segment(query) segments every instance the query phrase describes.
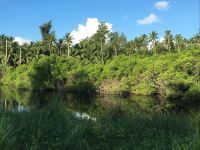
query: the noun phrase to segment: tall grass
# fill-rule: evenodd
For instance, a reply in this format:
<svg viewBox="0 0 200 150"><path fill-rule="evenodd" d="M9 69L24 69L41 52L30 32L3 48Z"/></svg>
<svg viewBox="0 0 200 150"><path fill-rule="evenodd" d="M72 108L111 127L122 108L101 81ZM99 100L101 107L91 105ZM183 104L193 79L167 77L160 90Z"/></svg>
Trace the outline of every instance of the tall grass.
<svg viewBox="0 0 200 150"><path fill-rule="evenodd" d="M179 143L179 145L176 141L176 139L173 146L173 150L200 150L200 113L198 114L196 114L195 117L191 118L190 117L191 123L193 128L192 129L194 134L192 134L194 135L190 137L186 137L186 139L190 139L187 141L191 141L187 143Z"/></svg>
<svg viewBox="0 0 200 150"><path fill-rule="evenodd" d="M174 114L159 114L131 113L133 114L125 113L122 115L121 111L111 110L99 117L96 122L89 120L81 120L75 118L73 112L68 112L63 109L59 109L60 105L53 104L48 107L30 112L25 112L17 113L7 112L4 116L0 116L1 123L0 127L1 143L6 147L5 150L20 150L24 149L31 150L50 150L56 149L60 150L65 149L75 150L80 149L102 149L106 150L115 149L130 150L128 149L145 150L145 149L152 150L172 150L199 149L199 141L200 137L199 133L200 125L197 118L193 118L193 120L187 117L172 115Z"/></svg>
<svg viewBox="0 0 200 150"><path fill-rule="evenodd" d="M13 135L14 131L14 129L12 125L10 123L9 119L7 117L3 116L0 118L0 146L3 147L7 144L8 144L8 142L9 138Z"/></svg>
<svg viewBox="0 0 200 150"><path fill-rule="evenodd" d="M200 132L199 134L200 129L198 128L197 128L195 133L190 143L179 144L175 142L173 146L173 150L200 150Z"/></svg>

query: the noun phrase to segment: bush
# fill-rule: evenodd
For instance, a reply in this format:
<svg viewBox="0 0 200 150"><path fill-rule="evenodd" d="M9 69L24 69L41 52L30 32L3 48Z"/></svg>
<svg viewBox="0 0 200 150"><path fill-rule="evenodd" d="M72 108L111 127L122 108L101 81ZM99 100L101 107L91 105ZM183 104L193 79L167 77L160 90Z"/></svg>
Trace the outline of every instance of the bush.
<svg viewBox="0 0 200 150"><path fill-rule="evenodd" d="M87 60L80 60L79 58L55 56L44 56L38 59L34 59L29 65L22 65L16 68L7 68L1 81L5 84L13 84L18 87L36 90L49 89L60 89L64 88L76 91L93 92L97 91L108 94L112 94L131 93L143 95L161 95L170 99L178 99L182 100L191 99L198 100L199 95L200 67L200 59L199 61L200 54L199 50L185 50L180 53L152 55L153 56L144 57L136 55L132 55L131 57L120 55L108 61L104 64L101 62L92 63Z"/></svg>

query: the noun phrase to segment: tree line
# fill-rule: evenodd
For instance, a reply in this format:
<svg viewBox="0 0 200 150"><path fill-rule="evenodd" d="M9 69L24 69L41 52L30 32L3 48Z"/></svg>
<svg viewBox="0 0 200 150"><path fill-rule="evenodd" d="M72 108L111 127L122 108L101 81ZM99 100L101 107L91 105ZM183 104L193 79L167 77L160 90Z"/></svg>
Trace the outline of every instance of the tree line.
<svg viewBox="0 0 200 150"><path fill-rule="evenodd" d="M64 37L59 39L56 37L56 33L52 30L53 26L51 21L43 24L39 27L42 39L39 41L21 45L19 43L15 42L13 37L4 35L5 34L0 35L0 61L2 65L15 67L23 64L27 64L31 62L34 58L39 58L45 55L49 56L54 55L66 57L76 57L82 60L85 59L93 62L100 61L104 63L108 60L114 57L119 55L123 55L130 56L135 54L142 55L154 55L164 53L178 53L183 50L188 49L186 50L192 49L199 48L200 42L200 33L198 33L191 38L188 39L183 37L181 34L173 35L170 30L166 30L165 33L164 40L159 42L158 34L155 30L148 34L150 35L144 34L132 40L128 41L126 35L123 33L114 32L110 32L104 21L99 24L97 32L92 36L83 40L77 44L73 44L73 38L69 32Z"/></svg>

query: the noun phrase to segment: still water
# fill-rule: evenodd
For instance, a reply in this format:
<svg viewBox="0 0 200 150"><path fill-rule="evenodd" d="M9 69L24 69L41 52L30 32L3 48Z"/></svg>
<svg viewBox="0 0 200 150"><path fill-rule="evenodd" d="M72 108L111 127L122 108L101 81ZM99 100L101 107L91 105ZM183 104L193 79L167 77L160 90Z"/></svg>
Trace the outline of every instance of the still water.
<svg viewBox="0 0 200 150"><path fill-rule="evenodd" d="M46 91L42 92L20 91L15 89L8 86L0 86L0 109L3 109L7 111L22 112L27 111L31 111L35 109L42 109L50 105L59 105L63 108L74 113L75 117L82 119L90 119L95 121L97 116L98 116L109 110L117 111L121 113L126 112L126 113L139 112L148 113L152 111L156 112L167 111L171 111L172 109L189 113L194 113L200 111L200 106L196 104L185 105L187 106L185 107L182 106L179 108L176 107L175 104L166 102L164 103L155 97L145 96L141 96L133 95L129 97L124 97L116 95L98 96L89 96L82 94L71 93L61 92L57 92L53 91L49 92Z"/></svg>

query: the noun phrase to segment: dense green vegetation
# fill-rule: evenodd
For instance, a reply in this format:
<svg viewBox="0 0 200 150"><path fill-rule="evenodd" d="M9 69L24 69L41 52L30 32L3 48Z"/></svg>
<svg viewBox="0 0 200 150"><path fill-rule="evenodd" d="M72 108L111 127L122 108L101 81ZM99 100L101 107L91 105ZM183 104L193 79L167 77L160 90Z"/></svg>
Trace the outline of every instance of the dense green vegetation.
<svg viewBox="0 0 200 150"><path fill-rule="evenodd" d="M84 60L84 61L77 58L69 57L63 57L54 55L48 56L44 56L39 59L33 59L31 63L21 65L16 68L11 67L4 69L4 74L1 80L4 84L14 84L17 88L38 90L50 89L62 89L71 90L79 92L83 92L92 93L96 91L105 94L119 94L130 93L144 95L160 95L162 98L167 97L171 99L182 101L187 100L196 101L194 100L199 100L200 94L200 83L199 85L200 77L200 50L189 50L178 53L170 53L159 55L153 55L148 57L136 55L127 56L123 55L117 56L105 63L100 62L92 63L89 61Z"/></svg>

